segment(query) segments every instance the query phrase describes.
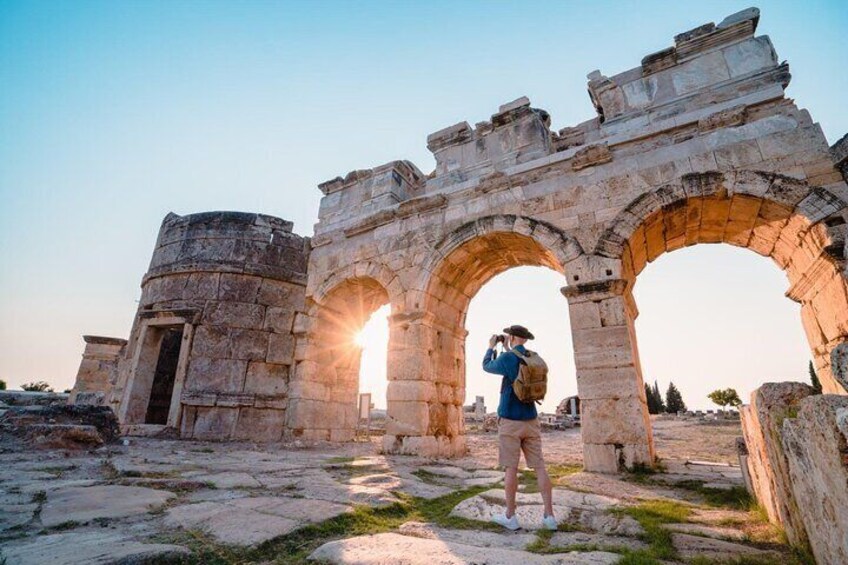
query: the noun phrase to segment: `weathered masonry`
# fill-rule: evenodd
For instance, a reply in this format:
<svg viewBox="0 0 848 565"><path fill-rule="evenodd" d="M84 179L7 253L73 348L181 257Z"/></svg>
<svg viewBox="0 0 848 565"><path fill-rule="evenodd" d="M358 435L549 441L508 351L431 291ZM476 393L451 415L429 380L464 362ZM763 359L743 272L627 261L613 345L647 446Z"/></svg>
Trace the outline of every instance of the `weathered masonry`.
<svg viewBox="0 0 848 565"><path fill-rule="evenodd" d="M760 11L749 9L675 36L673 46L644 58L638 67L613 76L590 72L588 87L596 118L552 132L549 115L523 98L502 106L487 122L454 124L427 137L437 168L427 176L408 161L396 161L325 182L315 235L310 241L292 234L290 224L267 216L221 213L165 218L130 339L118 355L109 395L124 425L174 427L184 437L274 439L289 437L343 441L354 437L360 351L352 338L378 306L391 304L388 374L388 419L385 451L452 457L465 452L461 407L465 398L465 319L469 301L486 281L504 270L521 265L544 265L562 274L564 299L569 305L582 415L585 466L602 472L654 461L654 452L633 322L639 313L632 292L642 268L666 252L701 243L727 243L770 257L788 278L787 296L799 303L812 355L826 392L845 395L848 379L836 351L848 338L848 288L845 269L846 187L844 146L830 149L819 126L784 93L791 76L767 37L755 35Z"/></svg>

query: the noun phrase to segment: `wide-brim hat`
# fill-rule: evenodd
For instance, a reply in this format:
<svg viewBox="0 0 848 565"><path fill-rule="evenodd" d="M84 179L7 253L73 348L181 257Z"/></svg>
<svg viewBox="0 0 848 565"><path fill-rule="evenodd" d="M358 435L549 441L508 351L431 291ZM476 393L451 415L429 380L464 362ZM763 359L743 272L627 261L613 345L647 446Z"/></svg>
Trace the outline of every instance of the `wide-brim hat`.
<svg viewBox="0 0 848 565"><path fill-rule="evenodd" d="M525 339L532 340L534 339L534 335L526 328L520 325L513 325L504 329L503 332L506 334Z"/></svg>

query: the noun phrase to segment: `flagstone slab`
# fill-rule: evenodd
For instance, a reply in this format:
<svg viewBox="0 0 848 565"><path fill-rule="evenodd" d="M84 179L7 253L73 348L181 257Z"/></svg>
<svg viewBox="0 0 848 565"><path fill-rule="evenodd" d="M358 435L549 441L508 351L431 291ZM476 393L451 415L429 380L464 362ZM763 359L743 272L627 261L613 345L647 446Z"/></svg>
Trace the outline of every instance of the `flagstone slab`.
<svg viewBox="0 0 848 565"><path fill-rule="evenodd" d="M85 487L69 487L47 492L47 500L42 506L40 518L44 527L51 527L70 522L85 523L98 518L120 518L147 513L160 507L176 496L170 492L142 487L111 485Z"/></svg>
<svg viewBox="0 0 848 565"><path fill-rule="evenodd" d="M462 565L475 564L498 565L612 565L622 557L618 554L603 552L575 552L553 555L540 555L518 550L504 548L482 547L449 541L422 538L392 533L369 535L328 542L317 549L307 559L341 565Z"/></svg>
<svg viewBox="0 0 848 565"><path fill-rule="evenodd" d="M200 529L208 533L221 543L244 546L252 546L288 533L308 523L320 522L349 511L350 507L325 501L298 498L276 497L246 497L225 501L210 501L177 506L168 510L165 517L165 526L170 527L179 527L185 529Z"/></svg>
<svg viewBox="0 0 848 565"><path fill-rule="evenodd" d="M583 532L555 532L550 540L550 545L554 547L568 548L570 546L580 545L585 546L594 546L605 549L621 549L638 550L647 548L648 544L632 537L618 536L600 534Z"/></svg>
<svg viewBox="0 0 848 565"><path fill-rule="evenodd" d="M758 556L765 557L770 556L779 560L779 554L736 543L682 533L674 533L672 537L672 541L680 556L684 559L691 559L697 557L703 557L716 560L733 559L743 556Z"/></svg>
<svg viewBox="0 0 848 565"><path fill-rule="evenodd" d="M178 545L141 543L123 535L105 532L88 532L86 533L63 533L27 538L24 542L10 543L2 548L2 555L5 559L5 565L30 565L39 564L62 565L94 565L144 563L160 560L166 562L188 556L192 553L187 549Z"/></svg>
<svg viewBox="0 0 848 565"><path fill-rule="evenodd" d="M558 522L578 525L591 530L610 535L638 535L644 531L635 520L627 516L619 516L608 512L619 503L613 498L592 494L576 492L558 488L553 491L553 510ZM491 489L461 502L451 511L451 515L482 521L489 521L497 514L504 513L506 506L504 489ZM516 513L522 528L535 530L542 528L543 508L541 493L518 493L516 497L517 508Z"/></svg>
<svg viewBox="0 0 848 565"><path fill-rule="evenodd" d="M195 475L191 476L192 480L203 482L209 482L215 485L215 487L220 489L243 488L260 488L262 485L259 481L249 474L240 472L223 472L225 473Z"/></svg>

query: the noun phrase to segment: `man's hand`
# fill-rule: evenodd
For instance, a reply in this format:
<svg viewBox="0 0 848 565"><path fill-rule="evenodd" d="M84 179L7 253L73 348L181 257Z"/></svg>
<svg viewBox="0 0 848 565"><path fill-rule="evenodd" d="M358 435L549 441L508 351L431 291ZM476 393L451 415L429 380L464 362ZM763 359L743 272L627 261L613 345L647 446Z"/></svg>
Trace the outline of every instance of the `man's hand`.
<svg viewBox="0 0 848 565"><path fill-rule="evenodd" d="M490 349L494 349L498 341L498 335L492 335L489 340L489 347Z"/></svg>

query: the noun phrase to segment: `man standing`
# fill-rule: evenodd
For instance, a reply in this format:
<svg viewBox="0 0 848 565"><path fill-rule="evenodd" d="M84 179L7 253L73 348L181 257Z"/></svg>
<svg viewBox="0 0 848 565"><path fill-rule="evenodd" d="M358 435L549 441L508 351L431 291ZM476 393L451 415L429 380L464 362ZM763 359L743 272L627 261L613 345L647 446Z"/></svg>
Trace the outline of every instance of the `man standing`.
<svg viewBox="0 0 848 565"><path fill-rule="evenodd" d="M500 337L496 335L491 336L483 362L484 371L502 376L498 411L499 463L505 470L506 513L494 516L493 521L511 530L516 530L520 528L515 512L516 507L517 477L520 454L523 450L526 465L535 470L544 505L543 528L556 531L557 526L552 507L552 485L543 460L540 429L535 403L520 402L513 389L513 383L519 375L520 359L512 350L525 353L524 344L535 337L526 327L514 325L502 330L506 336L504 344L505 352L498 356L494 349Z"/></svg>

